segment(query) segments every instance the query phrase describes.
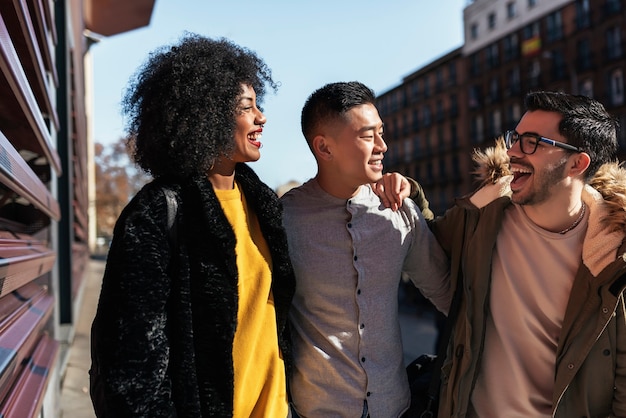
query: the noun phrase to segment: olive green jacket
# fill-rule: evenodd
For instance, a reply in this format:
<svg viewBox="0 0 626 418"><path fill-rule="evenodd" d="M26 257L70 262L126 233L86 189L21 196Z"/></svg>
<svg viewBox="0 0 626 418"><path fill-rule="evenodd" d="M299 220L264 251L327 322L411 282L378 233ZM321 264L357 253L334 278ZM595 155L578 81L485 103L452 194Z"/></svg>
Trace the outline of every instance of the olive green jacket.
<svg viewBox="0 0 626 418"><path fill-rule="evenodd" d="M553 417L626 417L626 310L624 302L624 291L626 286L626 171L615 164L607 164L600 169L583 193L583 198L590 210L581 263L575 278L561 330L554 373ZM489 312L489 302L492 257L505 209L510 203L507 178L492 179L475 194L458 200L456 205L432 223L433 232L452 260L451 277L463 276L461 305L442 370L442 383L439 417L466 417L481 362L490 360L482 357L485 334L486 316Z"/></svg>

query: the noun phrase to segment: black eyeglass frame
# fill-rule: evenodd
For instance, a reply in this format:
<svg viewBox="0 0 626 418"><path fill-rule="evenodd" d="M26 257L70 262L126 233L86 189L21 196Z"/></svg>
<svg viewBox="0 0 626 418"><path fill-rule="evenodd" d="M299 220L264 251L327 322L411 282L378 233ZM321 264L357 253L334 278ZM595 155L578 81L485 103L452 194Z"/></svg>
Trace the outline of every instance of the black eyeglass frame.
<svg viewBox="0 0 626 418"><path fill-rule="evenodd" d="M542 142L552 146L561 148L567 150L577 152L584 152L581 148L565 143L547 138L534 133L527 132L522 134L520 134L514 130L510 130L505 132L505 144L508 149L512 148L512 146L522 138L525 137L530 137L536 140L534 147L532 152L526 152L523 145L524 141L520 142L520 149L523 153L527 155L531 155L535 153L540 142Z"/></svg>

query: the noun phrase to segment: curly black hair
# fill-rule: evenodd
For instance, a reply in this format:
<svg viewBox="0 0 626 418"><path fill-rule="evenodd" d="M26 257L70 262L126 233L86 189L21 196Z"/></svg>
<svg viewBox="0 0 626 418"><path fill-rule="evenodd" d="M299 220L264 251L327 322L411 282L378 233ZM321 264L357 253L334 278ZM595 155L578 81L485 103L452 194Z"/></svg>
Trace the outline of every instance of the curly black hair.
<svg viewBox="0 0 626 418"><path fill-rule="evenodd" d="M261 104L267 85L276 91L278 86L272 78L271 71L255 53L224 38L212 39L195 34L186 33L177 45L160 47L149 55L147 60L130 79L122 104L123 111L127 118L127 143L138 166L154 177L184 178L208 171L218 157L230 154L234 146L234 134L236 110L243 84L253 87L257 96L257 102Z"/></svg>

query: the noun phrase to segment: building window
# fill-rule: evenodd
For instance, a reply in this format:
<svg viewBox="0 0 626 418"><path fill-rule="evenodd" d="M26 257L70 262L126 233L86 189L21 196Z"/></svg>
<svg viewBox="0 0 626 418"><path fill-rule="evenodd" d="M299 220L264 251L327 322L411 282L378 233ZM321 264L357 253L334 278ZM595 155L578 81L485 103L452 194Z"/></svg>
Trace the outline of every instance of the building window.
<svg viewBox="0 0 626 418"><path fill-rule="evenodd" d="M394 137L398 131L397 127L398 123L396 118L393 118L391 122L391 126L389 126L389 131L388 129L385 133L386 136Z"/></svg>
<svg viewBox="0 0 626 418"><path fill-rule="evenodd" d="M436 105L436 117L438 122L441 122L445 119L443 102L442 100L437 100Z"/></svg>
<svg viewBox="0 0 626 418"><path fill-rule="evenodd" d="M606 0L605 7L605 11L606 15L610 15L618 13L622 10L621 1L623 0Z"/></svg>
<svg viewBox="0 0 626 418"><path fill-rule="evenodd" d="M452 162L453 178L456 182L457 181L461 179L461 172L460 163L458 155L457 156L456 154L452 156Z"/></svg>
<svg viewBox="0 0 626 418"><path fill-rule="evenodd" d="M419 80L414 80L411 86L411 90L412 100L415 101L419 100L419 96L420 92L419 87Z"/></svg>
<svg viewBox="0 0 626 418"><path fill-rule="evenodd" d="M495 28L496 24L496 14L494 13L490 13L488 16L488 27L491 31L492 30Z"/></svg>
<svg viewBox="0 0 626 418"><path fill-rule="evenodd" d="M457 79L456 63L452 62L449 65L449 75L448 73L449 79L449 85L452 86L456 85Z"/></svg>
<svg viewBox="0 0 626 418"><path fill-rule="evenodd" d="M409 135L409 129L408 116L406 113L402 115L402 135L405 136Z"/></svg>
<svg viewBox="0 0 626 418"><path fill-rule="evenodd" d="M496 138L501 132L496 131L496 113L497 112L493 111L488 113L488 117L487 124L488 122L487 131L488 138L484 138L487 139L491 139Z"/></svg>
<svg viewBox="0 0 626 418"><path fill-rule="evenodd" d="M431 115L431 111L429 106L424 106L423 113L423 122L425 127L429 127L431 125L432 121Z"/></svg>
<svg viewBox="0 0 626 418"><path fill-rule="evenodd" d="M428 160L427 164L426 165L426 180L427 184L433 184L434 180L433 169L433 165L431 160Z"/></svg>
<svg viewBox="0 0 626 418"><path fill-rule="evenodd" d="M451 145L454 150L458 147L458 134L457 127L455 123L451 123L453 124L450 124L450 129Z"/></svg>
<svg viewBox="0 0 626 418"><path fill-rule="evenodd" d="M615 26L608 29L606 33L607 47L607 57L610 59L616 59L622 56L621 30L620 26Z"/></svg>
<svg viewBox="0 0 626 418"><path fill-rule="evenodd" d="M590 9L589 0L577 0L575 4L576 15L575 19L576 23L576 27L579 29L588 28L591 22L590 17Z"/></svg>
<svg viewBox="0 0 626 418"><path fill-rule="evenodd" d="M423 93L425 98L427 98L431 96L429 78L427 77L425 77L423 81Z"/></svg>
<svg viewBox="0 0 626 418"><path fill-rule="evenodd" d="M515 2L508 2L506 6L507 13L507 17L509 20L513 19L516 15L516 6Z"/></svg>
<svg viewBox="0 0 626 418"><path fill-rule="evenodd" d="M498 79L494 77L490 80L489 85L489 95L492 102L496 102L500 97L500 92L499 83Z"/></svg>
<svg viewBox="0 0 626 418"><path fill-rule="evenodd" d="M472 40L474 40L478 38L478 24L474 23L470 25L470 36Z"/></svg>
<svg viewBox="0 0 626 418"><path fill-rule="evenodd" d="M385 158L386 164L390 166L395 164L397 161L397 147L398 143L396 142L392 142L394 143L388 143L388 149L386 153L385 154Z"/></svg>
<svg viewBox="0 0 626 418"><path fill-rule="evenodd" d="M491 118L492 116L492 125L493 131L492 136L495 138L503 134L502 125L502 121L501 114L500 110L495 109L492 113Z"/></svg>
<svg viewBox="0 0 626 418"><path fill-rule="evenodd" d="M582 81L578 87L578 94L579 94L584 96L593 97L593 81L590 79L586 79Z"/></svg>
<svg viewBox="0 0 626 418"><path fill-rule="evenodd" d="M403 142L403 152L402 157L404 162L406 163L411 161L412 142L410 138L406 138Z"/></svg>
<svg viewBox="0 0 626 418"><path fill-rule="evenodd" d="M436 85L435 87L437 92L441 92L443 88L443 68L439 68L436 72Z"/></svg>
<svg viewBox="0 0 626 418"><path fill-rule="evenodd" d="M622 69L616 69L611 73L610 78L610 86L611 102L614 106L623 105L624 103L624 75Z"/></svg>
<svg viewBox="0 0 626 418"><path fill-rule="evenodd" d="M413 111L412 126L414 132L417 132L419 129L419 113L417 109L414 109Z"/></svg>
<svg viewBox="0 0 626 418"><path fill-rule="evenodd" d="M563 29L562 16L560 12L561 11L557 11L548 15L546 19L547 29L547 41L555 41L563 38Z"/></svg>
<svg viewBox="0 0 626 418"><path fill-rule="evenodd" d="M480 59L479 54L478 52L473 54L469 56L470 70L470 74L473 75L478 75L480 72Z"/></svg>
<svg viewBox="0 0 626 418"><path fill-rule="evenodd" d="M519 45L518 38L517 34L510 34L504 38L503 42L504 52L504 58L505 62L507 62L518 58L519 54Z"/></svg>
<svg viewBox="0 0 626 418"><path fill-rule="evenodd" d="M556 50L551 51L550 55L552 64L551 74L553 80L562 80L566 75L566 69L567 65L564 56L563 52L559 49L554 49Z"/></svg>
<svg viewBox="0 0 626 418"><path fill-rule="evenodd" d="M420 137L416 135L414 138L413 143L413 158L415 159L419 158L420 152Z"/></svg>
<svg viewBox="0 0 626 418"><path fill-rule="evenodd" d="M444 131L442 126L439 126L437 129L437 138L439 150L443 151L444 149L445 151L446 145L444 135Z"/></svg>
<svg viewBox="0 0 626 418"><path fill-rule="evenodd" d="M528 0L528 8L532 8L536 6L536 0Z"/></svg>
<svg viewBox="0 0 626 418"><path fill-rule="evenodd" d="M592 66L592 61L591 44L589 39L582 39L577 42L577 46L578 56L576 62L578 71L584 71L589 70Z"/></svg>
<svg viewBox="0 0 626 418"><path fill-rule="evenodd" d="M505 118L504 123L507 130L509 129L513 129L515 127L517 120L514 115L514 109L513 105L510 105L506 107L505 114Z"/></svg>
<svg viewBox="0 0 626 418"><path fill-rule="evenodd" d="M397 98L395 94L392 94L391 98L391 102L390 106L392 114L398 110Z"/></svg>
<svg viewBox="0 0 626 418"><path fill-rule="evenodd" d="M539 86L540 68L540 64L538 60L534 60L529 64L528 69L528 75L529 83L531 88L535 88Z"/></svg>
<svg viewBox="0 0 626 418"><path fill-rule="evenodd" d="M526 40L541 36L540 35L539 24L538 22L534 22L524 27L523 32L523 39Z"/></svg>
<svg viewBox="0 0 626 418"><path fill-rule="evenodd" d="M440 158L439 163L439 180L445 180L447 177L446 167L445 160L444 158Z"/></svg>
<svg viewBox="0 0 626 418"><path fill-rule="evenodd" d="M480 86L478 85L474 85L470 87L469 92L469 105L470 109L474 109L481 105L481 101Z"/></svg>
<svg viewBox="0 0 626 418"><path fill-rule="evenodd" d="M494 68L498 66L499 64L499 54L498 45L497 43L493 43L487 47L485 51L487 64L489 68Z"/></svg>
<svg viewBox="0 0 626 418"><path fill-rule="evenodd" d="M510 97L518 95L521 91L521 87L520 72L519 67L514 67L514 68L507 72L507 86L505 87L506 95Z"/></svg>
<svg viewBox="0 0 626 418"><path fill-rule="evenodd" d="M454 94L450 96L450 116L453 117L457 117L458 115L458 104L457 95Z"/></svg>
<svg viewBox="0 0 626 418"><path fill-rule="evenodd" d="M483 131L483 121L481 116L477 116L471 120L470 125L470 139L472 143L478 143L482 142L484 134Z"/></svg>

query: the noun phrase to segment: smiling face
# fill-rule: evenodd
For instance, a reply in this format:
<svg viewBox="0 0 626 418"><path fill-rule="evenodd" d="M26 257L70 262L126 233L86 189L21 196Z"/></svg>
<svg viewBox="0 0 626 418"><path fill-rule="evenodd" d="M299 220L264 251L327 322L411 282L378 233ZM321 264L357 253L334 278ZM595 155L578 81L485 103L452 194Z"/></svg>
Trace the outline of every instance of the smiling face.
<svg viewBox="0 0 626 418"><path fill-rule="evenodd" d="M558 196L568 189L564 187L567 177L567 165L570 153L560 148L543 143L539 143L535 153L528 155L521 152L519 140L508 152L514 177L511 183L512 197L513 202L523 205L538 205ZM525 113L515 129L518 133L534 133L557 141L568 142L559 132L558 127L562 116L558 113L538 110Z"/></svg>
<svg viewBox="0 0 626 418"><path fill-rule="evenodd" d="M230 159L234 162L244 162L257 161L260 157L261 139L263 128L263 124L267 122L265 116L257 106L256 101L256 94L253 88L248 85L242 85L242 93L239 98L236 117L236 124L234 138L235 145Z"/></svg>
<svg viewBox="0 0 626 418"><path fill-rule="evenodd" d="M364 104L353 107L342 116L331 123L325 134L316 138L318 150L318 161L320 161L320 172L318 177L323 188L332 195L343 198L348 198L357 193L360 186L377 181L382 177L383 167L383 154L388 149L383 137L383 123L375 106L371 104Z"/></svg>

